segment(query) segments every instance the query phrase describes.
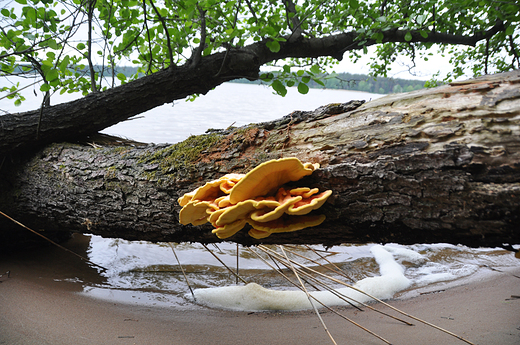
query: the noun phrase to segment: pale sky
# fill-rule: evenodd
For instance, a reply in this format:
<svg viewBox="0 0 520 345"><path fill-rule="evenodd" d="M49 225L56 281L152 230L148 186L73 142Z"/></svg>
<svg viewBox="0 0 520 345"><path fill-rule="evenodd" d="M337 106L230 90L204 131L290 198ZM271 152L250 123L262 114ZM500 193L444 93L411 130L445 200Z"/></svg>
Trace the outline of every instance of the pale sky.
<svg viewBox="0 0 520 345"><path fill-rule="evenodd" d="M397 58L395 63L392 64L392 70L388 71L388 76L393 78L410 79L427 80L431 79L434 74L440 71L440 76L436 79L441 79L445 76L447 72L451 71L452 67L449 62L449 57L443 57L436 53L435 46L430 50L434 55L429 57L428 62L418 57L416 60L416 67L410 71L407 66L411 64L411 59L407 56L402 55ZM336 72L343 72L364 74L368 74L371 61L370 57L374 55L375 47L369 47L367 55L364 55L357 63L349 62L348 53L346 53L343 60L335 69Z"/></svg>

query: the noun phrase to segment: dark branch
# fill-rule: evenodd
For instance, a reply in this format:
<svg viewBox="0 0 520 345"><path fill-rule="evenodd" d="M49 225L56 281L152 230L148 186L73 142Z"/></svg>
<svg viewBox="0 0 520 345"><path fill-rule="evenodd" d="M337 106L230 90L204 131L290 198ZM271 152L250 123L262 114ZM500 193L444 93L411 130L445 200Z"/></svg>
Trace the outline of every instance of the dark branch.
<svg viewBox="0 0 520 345"><path fill-rule="evenodd" d="M88 48L88 52L86 57L88 62L90 74L91 84L91 88L92 92L98 92L97 87L95 79L95 73L93 64L92 59L92 29L93 13L96 0L89 0L88 5L88 39L87 44Z"/></svg>
<svg viewBox="0 0 520 345"><path fill-rule="evenodd" d="M201 59L203 51L204 51L206 44L206 16L205 18L206 10L199 9L201 24L201 32L200 43L198 47L193 51L192 56L190 59L191 61L191 66L192 68L197 67Z"/></svg>
<svg viewBox="0 0 520 345"><path fill-rule="evenodd" d="M164 19L159 12L154 3L153 0L149 0L152 6L154 11L158 17L164 30L167 39L168 51L170 62L170 66L173 66L174 64L173 56L172 47L171 41L169 33L168 28Z"/></svg>

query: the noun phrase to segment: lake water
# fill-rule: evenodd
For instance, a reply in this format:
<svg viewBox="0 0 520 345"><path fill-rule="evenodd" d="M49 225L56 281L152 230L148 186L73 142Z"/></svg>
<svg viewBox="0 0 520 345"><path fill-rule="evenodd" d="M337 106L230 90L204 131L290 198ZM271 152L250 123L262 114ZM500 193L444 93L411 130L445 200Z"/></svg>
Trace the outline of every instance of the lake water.
<svg viewBox="0 0 520 345"><path fill-rule="evenodd" d="M273 94L273 90L263 85L257 85L233 83L225 83L204 95L199 96L194 102L180 100L155 108L138 116L131 120L125 121L102 131L105 133L123 136L137 141L159 143L173 143L184 140L190 135L203 134L208 128L226 128L232 125L237 126L277 119L296 110L313 110L317 107L331 103L340 103L352 100L366 100L375 99L383 95L355 91L311 89L307 95L299 94L296 88L289 88L287 95L283 97ZM23 93L27 100L20 107L15 107L12 100L4 99L0 100L0 111L21 112L37 109L41 103L41 96L35 96L32 88ZM78 96L65 94L51 96L51 104L72 100Z"/></svg>
<svg viewBox="0 0 520 345"><path fill-rule="evenodd" d="M212 254L199 244L173 244L162 243L134 242L117 239L107 239L96 236L84 236L82 241L88 241L85 254L95 264L103 266L106 270L91 266L88 274L84 274L84 268L71 269L56 276L56 281L80 285L82 293L93 297L128 303L152 305L163 305L192 308L196 306L190 293L190 289L217 287L237 284L237 280ZM203 133L209 128L225 128L272 120L286 115L295 110L312 110L323 105L354 100L371 100L382 96L360 92L333 90L312 90L306 95L301 95L294 89L290 89L285 98L274 95L270 89L260 85L226 83L191 102L179 101L156 108L133 119L105 129L104 133L117 135L144 142L173 143L183 140L189 136ZM465 247L441 244L402 246L396 244L385 247L404 269L404 274L411 282L407 295L442 289L450 284L460 284L468 279L479 277L490 270L518 266L520 262L512 253L500 249L486 248L474 249ZM335 264L345 272L348 278L332 272L333 277L349 282L354 282L364 278L379 275L379 267L370 251L370 245L347 245L330 248L312 247L317 253L305 247L287 248L329 266ZM246 281L279 290L293 289L288 283L264 262L246 248L239 248L230 242L208 248L232 270L237 270ZM10 100L0 100L0 109L10 111L22 111L35 109L42 101L29 90L26 95L28 101L21 107L15 108ZM290 254L294 258L307 265L323 271L317 264ZM173 249L185 271L189 286L177 263ZM62 96L59 100L70 100L70 96Z"/></svg>

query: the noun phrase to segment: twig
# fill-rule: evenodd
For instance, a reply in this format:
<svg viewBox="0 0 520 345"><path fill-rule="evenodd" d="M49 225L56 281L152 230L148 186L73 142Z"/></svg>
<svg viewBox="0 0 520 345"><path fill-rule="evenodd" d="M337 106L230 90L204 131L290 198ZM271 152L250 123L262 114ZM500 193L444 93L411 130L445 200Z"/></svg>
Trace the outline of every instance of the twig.
<svg viewBox="0 0 520 345"><path fill-rule="evenodd" d="M329 276L305 266L298 264L304 267L308 270L323 277L327 278L333 281L348 287L365 295L395 311L410 318L432 327L443 332L448 334L456 338L469 344L475 345L468 340L454 333L444 329L431 323L414 316L406 313L375 297L365 292L364 291L344 282ZM264 247L268 250L278 255L279 254L266 247Z"/></svg>
<svg viewBox="0 0 520 345"><path fill-rule="evenodd" d="M311 295L309 293L305 287L298 274L291 262L289 260L283 248L283 246L279 246L279 247L286 258L289 261L290 267L297 278L301 286L314 310L324 329L329 337L333 343L337 345L336 341L334 339L328 329L315 305L312 301Z"/></svg>
<svg viewBox="0 0 520 345"><path fill-rule="evenodd" d="M365 331L381 340L388 344L391 344L388 341L375 333L364 327L333 309L320 301L315 297L311 295L311 296L315 301L319 303L324 307L335 314ZM302 288L292 281L281 271L276 271L290 283L295 286L301 290L302 290ZM254 252L251 248L247 248L263 261L270 267L273 269L275 268L270 264L255 251ZM268 255L272 258L269 254L266 255Z"/></svg>
<svg viewBox="0 0 520 345"><path fill-rule="evenodd" d="M359 304L363 304L359 302L342 294L336 290L327 285L327 284L320 281L316 278L311 275L300 268L296 268L300 274L311 280L316 284L320 286L334 295L360 311L364 311L361 308L352 303L349 299ZM288 268L290 268L288 262L278 259L280 262ZM267 253L270 257L272 257L271 255ZM320 290L317 287L316 290ZM274 257L273 260L275 260Z"/></svg>
<svg viewBox="0 0 520 345"><path fill-rule="evenodd" d="M53 241L41 234L33 230L21 223L2 212L0 210L0 214L17 224L26 229L41 237L56 246L70 253L91 264L104 270L108 270L104 267L94 263L86 258L66 248Z"/></svg>
<svg viewBox="0 0 520 345"><path fill-rule="evenodd" d="M196 300L196 298L193 291L188 279L182 265L181 264L179 260L175 250L173 244L169 242L170 243L168 243L171 248L179 266L187 284L190 291L194 300L195 302Z"/></svg>
<svg viewBox="0 0 520 345"><path fill-rule="evenodd" d="M306 247L312 251L322 259L324 260L335 268L336 269L333 269L320 263L315 260L308 258L303 255L299 254L296 252L288 250L290 252L295 255L299 256L308 260L334 273L340 274L342 276L352 281L352 279L346 275L347 274L340 269L334 264L325 257L316 252L313 248L307 245Z"/></svg>
<svg viewBox="0 0 520 345"><path fill-rule="evenodd" d="M158 17L164 29L164 32L166 36L168 48L168 53L170 60L170 66L168 67L174 66L172 47L169 31L165 21L156 7L153 1L154 0L149 0L152 7L154 11Z"/></svg>
<svg viewBox="0 0 520 345"><path fill-rule="evenodd" d="M236 285L238 285L239 268L239 245L237 242L236 247L236 274L237 276L236 281Z"/></svg>
<svg viewBox="0 0 520 345"><path fill-rule="evenodd" d="M17 93L23 90L40 82L42 80L37 80L37 81L25 86L14 91L2 97L0 97L0 101L1 100Z"/></svg>
<svg viewBox="0 0 520 345"><path fill-rule="evenodd" d="M353 298L340 293L328 287L326 289L344 301L355 307L360 310L360 308L352 304L349 300L359 304L371 310L406 324L407 325L411 326L415 325L411 323L397 317L384 312L377 309L365 303L358 301ZM281 259L281 255L275 252L278 256L278 260L285 265L288 265ZM311 271L315 271L294 261L292 261L302 267ZM305 272L301 273L308 276L312 279L316 280L316 278L312 277L309 273ZM321 274L325 277L331 278L323 274ZM346 284L343 285L349 286ZM361 292L363 291L357 290Z"/></svg>
<svg viewBox="0 0 520 345"><path fill-rule="evenodd" d="M239 276L232 270L216 255L208 248L205 244L201 243L203 247L213 255L219 262L235 276L239 279L246 284L247 284L247 280L246 282L242 277Z"/></svg>

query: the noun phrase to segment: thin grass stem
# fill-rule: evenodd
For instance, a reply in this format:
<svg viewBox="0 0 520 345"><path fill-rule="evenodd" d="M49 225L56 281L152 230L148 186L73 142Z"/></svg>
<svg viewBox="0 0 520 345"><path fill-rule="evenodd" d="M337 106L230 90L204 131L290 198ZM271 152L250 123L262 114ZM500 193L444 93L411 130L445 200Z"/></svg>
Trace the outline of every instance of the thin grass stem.
<svg viewBox="0 0 520 345"><path fill-rule="evenodd" d="M337 345L337 344L327 327L319 312L316 307L316 305L312 302L312 298L310 294L303 283L294 267L290 262L283 248L283 246L278 246L286 257L290 264L290 267L297 278L301 286L314 310L324 329L329 337L333 343L333 344Z"/></svg>
<svg viewBox="0 0 520 345"><path fill-rule="evenodd" d="M392 344L382 337L372 331L352 320L333 309L317 299L317 298L311 295L312 298L321 305L330 311L347 321L358 327L379 339L388 344ZM301 290L303 289L295 283L286 275L280 270L276 271L290 283ZM271 264L255 251L250 248L247 248L252 252L270 267L273 269L275 268Z"/></svg>
<svg viewBox="0 0 520 345"><path fill-rule="evenodd" d="M215 254L208 248L205 244L201 243L203 247L215 257L224 267L236 277L242 281L243 283L247 284L248 282L241 277L235 272L231 269Z"/></svg>
<svg viewBox="0 0 520 345"><path fill-rule="evenodd" d="M177 262L180 269L184 277L192 296L194 300L195 301L196 301L196 297L195 296L192 288L190 284L184 269L179 260L173 245L172 243L168 243L172 250Z"/></svg>
<svg viewBox="0 0 520 345"><path fill-rule="evenodd" d="M312 272L321 276L329 279L337 283L341 284L361 293L369 297L395 311L410 318L441 331L454 337L462 341L472 345L476 345L468 340L452 332L435 325L431 323L409 314L404 312L377 298L351 285L312 269L304 266L296 262L295 263ZM264 247L268 250L280 256L279 254L266 247Z"/></svg>
<svg viewBox="0 0 520 345"><path fill-rule="evenodd" d="M107 269L104 267L97 264L78 254L70 250L51 240L45 236L30 228L19 222L11 217L0 211L0 214L17 224L39 236L47 241L61 249L70 253L91 264L92 265L100 268L106 271Z"/></svg>

